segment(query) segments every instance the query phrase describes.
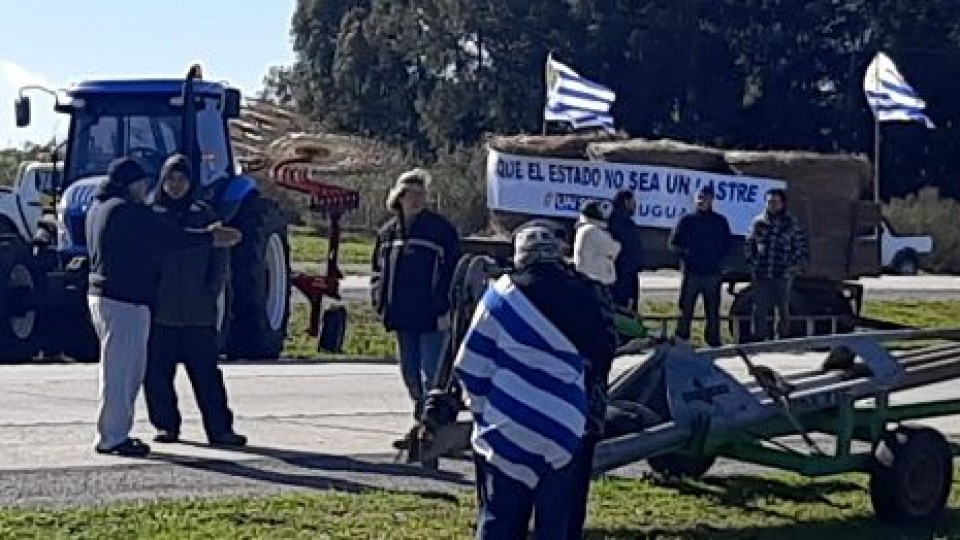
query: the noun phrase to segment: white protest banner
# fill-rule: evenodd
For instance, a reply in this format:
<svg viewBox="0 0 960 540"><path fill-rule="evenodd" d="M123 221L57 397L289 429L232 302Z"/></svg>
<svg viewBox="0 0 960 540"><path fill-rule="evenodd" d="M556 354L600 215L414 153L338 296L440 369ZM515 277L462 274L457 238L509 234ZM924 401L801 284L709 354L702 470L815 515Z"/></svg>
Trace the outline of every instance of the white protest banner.
<svg viewBox="0 0 960 540"><path fill-rule="evenodd" d="M487 204L490 209L556 217L576 217L585 202L596 199L610 199L621 189L634 191L638 205L634 221L641 226L672 229L682 215L693 210L695 195L701 186L712 185L715 191L714 209L728 219L733 234L745 235L753 219L765 210L765 193L772 188L785 188L785 182L772 179L721 174L667 167L549 158L506 154L490 149L487 162Z"/></svg>

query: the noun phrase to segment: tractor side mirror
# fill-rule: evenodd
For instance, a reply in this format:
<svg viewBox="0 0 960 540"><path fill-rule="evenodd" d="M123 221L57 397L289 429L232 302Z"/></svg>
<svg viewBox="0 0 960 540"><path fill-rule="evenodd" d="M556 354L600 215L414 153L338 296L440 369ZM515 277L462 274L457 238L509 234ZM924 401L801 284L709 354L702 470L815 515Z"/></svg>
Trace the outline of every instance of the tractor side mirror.
<svg viewBox="0 0 960 540"><path fill-rule="evenodd" d="M31 120L31 110L29 97L23 96L15 101L15 115L16 125L19 127L25 127L29 125Z"/></svg>
<svg viewBox="0 0 960 540"><path fill-rule="evenodd" d="M225 119L237 118L240 116L241 106L241 95L239 90L231 88L225 89L223 108L223 115Z"/></svg>

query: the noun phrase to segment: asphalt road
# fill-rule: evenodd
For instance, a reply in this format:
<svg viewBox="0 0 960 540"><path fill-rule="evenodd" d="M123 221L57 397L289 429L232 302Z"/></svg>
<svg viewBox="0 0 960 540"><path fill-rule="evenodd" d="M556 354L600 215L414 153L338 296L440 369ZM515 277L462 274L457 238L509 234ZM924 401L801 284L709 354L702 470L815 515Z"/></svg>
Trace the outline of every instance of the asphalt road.
<svg viewBox="0 0 960 540"><path fill-rule="evenodd" d="M0 366L0 505L70 505L191 496L266 494L289 490L336 489L355 491L373 488L438 493L471 488L470 462L443 460L440 473L428 474L418 468L395 464L390 442L405 431L410 422L409 406L395 365L351 363L282 363L278 364L231 364L224 367L237 429L251 437L251 447L242 451L214 450L205 445L189 385L181 373L178 385L185 420L184 435L187 443L153 447L158 452L151 459L137 460L101 456L92 452L97 386L97 365L38 365ZM960 397L958 385L950 381L894 397L894 402ZM786 372L818 366L820 357L777 355L759 359ZM932 423L948 434L960 438L960 417L949 417ZM149 439L152 434L140 402L134 435ZM723 464L716 473L755 471L735 464ZM625 369L638 358L618 360L617 371ZM743 377L743 368L731 363L731 371ZM629 469L629 473L642 472L642 467Z"/></svg>

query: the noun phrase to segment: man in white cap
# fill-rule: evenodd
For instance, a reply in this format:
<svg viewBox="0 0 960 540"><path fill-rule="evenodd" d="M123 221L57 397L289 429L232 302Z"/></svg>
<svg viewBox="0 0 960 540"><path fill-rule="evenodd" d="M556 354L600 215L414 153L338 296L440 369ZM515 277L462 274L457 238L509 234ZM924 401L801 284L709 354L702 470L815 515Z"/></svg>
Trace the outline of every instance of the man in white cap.
<svg viewBox="0 0 960 540"><path fill-rule="evenodd" d="M515 270L489 287L476 311L457 356L456 373L466 392L474 422L472 441L476 465L479 512L476 537L480 539L526 538L531 514L535 522L535 538L566 539L581 538L595 446L603 430L607 379L617 342L611 302L596 283L568 266L563 259L561 242L548 227L527 224L515 234Z"/></svg>
<svg viewBox="0 0 960 540"><path fill-rule="evenodd" d="M450 289L452 276L460 255L458 232L446 218L427 208L427 189L431 179L427 170L415 169L401 174L387 197L387 207L395 215L379 230L373 254L371 283L372 287L372 302L387 330L396 332L401 373L414 407L415 424L421 417L425 400L447 345L450 323ZM399 448L404 446L405 439L395 443Z"/></svg>

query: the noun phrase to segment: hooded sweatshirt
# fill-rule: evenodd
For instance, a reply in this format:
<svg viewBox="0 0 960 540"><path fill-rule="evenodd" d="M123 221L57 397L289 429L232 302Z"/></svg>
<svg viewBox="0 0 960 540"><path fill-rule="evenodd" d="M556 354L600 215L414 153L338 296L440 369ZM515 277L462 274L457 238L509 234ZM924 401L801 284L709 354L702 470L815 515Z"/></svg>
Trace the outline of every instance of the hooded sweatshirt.
<svg viewBox="0 0 960 540"><path fill-rule="evenodd" d="M212 246L213 238L211 233L191 234L161 219L146 206L129 201L125 195L127 186L138 177L142 178L142 170L136 171L134 166L125 161L118 167L111 167L110 176L99 188L85 221L85 234L90 256L89 294L122 302L151 306L157 295L159 262L167 250L183 246Z"/></svg>
<svg viewBox="0 0 960 540"><path fill-rule="evenodd" d="M606 229L606 224L602 221L581 215L578 221L576 231L574 243L574 265L579 272L605 285L612 285L616 280L616 269L615 262L621 248L620 244L615 240Z"/></svg>
<svg viewBox="0 0 960 540"><path fill-rule="evenodd" d="M184 246L165 252L159 266L159 291L153 311L153 322L158 325L181 327L187 326L216 327L218 320L218 298L226 283L229 271L229 249L208 246ZM164 192L161 184L158 202L153 209L155 214L171 225L188 231L205 229L217 220L217 215L210 206L194 197L195 185L181 199L173 199ZM192 179L186 159L181 156L174 156L166 162L161 172L161 178L166 178L172 171L179 171Z"/></svg>

